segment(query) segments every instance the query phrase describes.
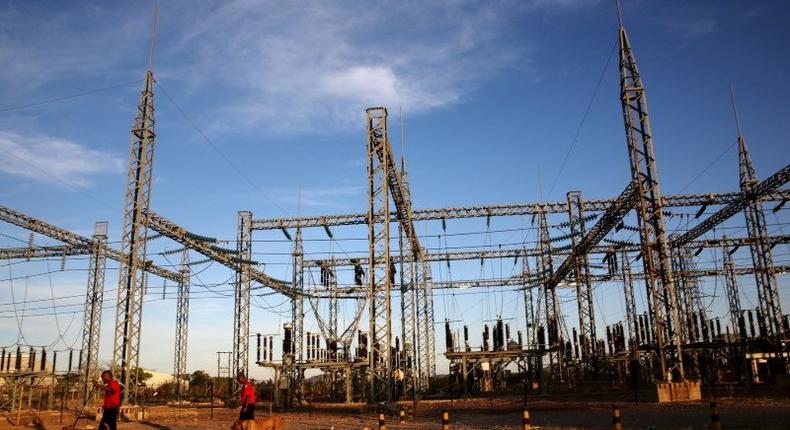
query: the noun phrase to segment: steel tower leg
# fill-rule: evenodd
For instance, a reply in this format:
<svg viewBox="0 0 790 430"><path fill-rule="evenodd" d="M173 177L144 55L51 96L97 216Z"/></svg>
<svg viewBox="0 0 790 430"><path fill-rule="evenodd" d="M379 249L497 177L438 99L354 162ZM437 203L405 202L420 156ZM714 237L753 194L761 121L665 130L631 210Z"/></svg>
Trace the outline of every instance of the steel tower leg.
<svg viewBox="0 0 790 430"><path fill-rule="evenodd" d="M123 226L121 241L121 255L117 293L113 358L114 367L121 383L124 387L124 404L136 404L137 398L140 334L145 279L142 266L146 263L146 246L147 224L145 218L150 202L154 149L156 136L153 94L154 78L149 66L131 132L126 185Z"/></svg>
<svg viewBox="0 0 790 430"><path fill-rule="evenodd" d="M92 242L92 253L89 261L88 282L83 318L82 347L81 379L80 386L82 390L83 406L90 402L90 381L97 376L99 368L98 357L104 289L106 260L105 248L107 243L108 222L96 222Z"/></svg>

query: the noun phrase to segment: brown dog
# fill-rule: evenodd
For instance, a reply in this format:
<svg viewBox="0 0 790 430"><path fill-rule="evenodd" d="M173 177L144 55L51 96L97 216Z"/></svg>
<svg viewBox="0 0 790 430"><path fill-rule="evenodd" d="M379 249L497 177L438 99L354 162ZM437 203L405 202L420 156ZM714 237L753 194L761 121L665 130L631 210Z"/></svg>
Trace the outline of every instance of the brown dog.
<svg viewBox="0 0 790 430"><path fill-rule="evenodd" d="M243 421L239 420L235 421L231 426L231 430L263 430L267 429L276 430L281 430L281 418L278 416L272 416L270 417L256 418L253 425L252 419Z"/></svg>

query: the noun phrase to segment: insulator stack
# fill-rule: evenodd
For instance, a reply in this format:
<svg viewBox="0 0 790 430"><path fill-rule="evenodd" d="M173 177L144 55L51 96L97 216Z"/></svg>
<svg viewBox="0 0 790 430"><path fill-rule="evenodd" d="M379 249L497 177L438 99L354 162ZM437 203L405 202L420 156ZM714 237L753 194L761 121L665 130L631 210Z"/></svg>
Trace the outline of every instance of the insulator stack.
<svg viewBox="0 0 790 430"><path fill-rule="evenodd" d="M453 351L453 341L449 322L445 320L445 337L446 349L449 353Z"/></svg>
<svg viewBox="0 0 790 430"><path fill-rule="evenodd" d="M283 326L283 331L284 335L283 336L282 349L283 357L292 353L292 327L290 323L285 323Z"/></svg>

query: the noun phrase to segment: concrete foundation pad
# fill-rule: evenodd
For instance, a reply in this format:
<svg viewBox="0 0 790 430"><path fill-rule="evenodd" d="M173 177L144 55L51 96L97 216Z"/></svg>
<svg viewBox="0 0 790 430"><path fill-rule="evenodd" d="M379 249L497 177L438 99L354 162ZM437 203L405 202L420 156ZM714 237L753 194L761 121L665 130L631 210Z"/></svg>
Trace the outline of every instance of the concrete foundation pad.
<svg viewBox="0 0 790 430"><path fill-rule="evenodd" d="M660 403L665 403L691 401L697 401L701 400L701 383L697 381L684 381L682 382L665 382L656 384L656 400Z"/></svg>

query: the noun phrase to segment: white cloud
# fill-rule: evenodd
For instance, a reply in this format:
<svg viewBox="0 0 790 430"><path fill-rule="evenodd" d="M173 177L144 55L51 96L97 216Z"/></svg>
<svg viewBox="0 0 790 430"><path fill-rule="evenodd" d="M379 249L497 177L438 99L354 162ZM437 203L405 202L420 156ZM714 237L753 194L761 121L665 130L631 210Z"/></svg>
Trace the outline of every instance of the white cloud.
<svg viewBox="0 0 790 430"><path fill-rule="evenodd" d="M271 191L272 197L276 202L287 205L306 207L338 208L343 206L350 198L357 199L365 194L365 187L361 186L329 186L331 187L304 188L299 192L293 189L289 190L276 189Z"/></svg>
<svg viewBox="0 0 790 430"><path fill-rule="evenodd" d="M267 3L237 0L203 10L195 9L182 18L185 31L163 56L180 59L163 71L161 82L167 85L167 75L190 78L190 91L203 88L226 89L227 98L214 107L223 110L221 124L230 129L239 125L261 125L269 129L289 131L315 131L335 128L362 127L365 107L386 105L393 109L400 105L408 112L415 114L452 105L470 97L482 82L493 78L507 67L523 66L526 79L533 73L525 56L529 42L512 39L517 17L529 8L516 4L476 4L460 2L421 3L418 8L413 4L396 2L372 7L349 2Z"/></svg>
<svg viewBox="0 0 790 430"><path fill-rule="evenodd" d="M48 183L60 183L69 187L85 187L91 184L90 177L105 173L117 173L123 171L123 160L115 155L91 149L68 140L43 135L25 136L9 132L0 132L0 152L4 154L3 161L0 165L0 171L8 174L25 177Z"/></svg>
<svg viewBox="0 0 790 430"><path fill-rule="evenodd" d="M700 20L688 21L680 21L674 20L669 22L670 30L686 38L692 38L705 35L711 33L716 30L717 22L715 19L698 19Z"/></svg>

